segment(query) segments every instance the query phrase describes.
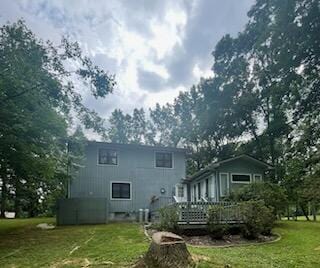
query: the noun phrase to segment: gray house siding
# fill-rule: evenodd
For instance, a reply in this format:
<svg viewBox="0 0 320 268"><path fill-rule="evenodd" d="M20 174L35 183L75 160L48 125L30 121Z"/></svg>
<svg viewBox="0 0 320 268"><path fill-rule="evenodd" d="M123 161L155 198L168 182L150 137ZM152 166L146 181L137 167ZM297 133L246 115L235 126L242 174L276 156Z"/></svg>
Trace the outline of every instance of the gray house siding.
<svg viewBox="0 0 320 268"><path fill-rule="evenodd" d="M220 174L222 173L226 173L228 174L228 178L229 192L235 191L241 187L247 184L248 183L236 183L232 182L232 174L249 174L251 177L251 182L254 182L254 175L257 174L261 175L263 181L264 177L265 169L260 166L248 161L242 159L238 159L231 162L226 163L217 169L217 171L219 178L218 182L219 186L219 190L220 188Z"/></svg>
<svg viewBox="0 0 320 268"><path fill-rule="evenodd" d="M83 163L84 167L80 169L70 184L70 198L107 198L109 205L109 213L121 213L126 212L133 213L141 209L149 208L150 201L153 196L168 196L172 197L175 185L181 181L185 176L185 153L182 149L177 151L164 148L159 149L157 148L138 146L111 145L106 143L90 143L86 148L86 158ZM131 183L131 200L112 200L111 195L111 182L127 182ZM106 148L116 150L118 154L118 165L115 166L98 164L98 152L99 148ZM159 168L155 167L155 152L160 151L173 152L173 168ZM159 193L162 187L166 190L164 194Z"/></svg>
<svg viewBox="0 0 320 268"><path fill-rule="evenodd" d="M194 177L189 183L190 187L191 201L199 201L204 199L202 198L209 199L215 201L220 201L223 197L228 195L230 192L235 191L243 186L249 184L246 182L232 182L232 175L235 174L249 175L251 179L249 183L256 181L264 180L266 170L268 170L267 165L255 160L247 157L242 158L232 159L232 161L224 162L223 161L218 165L214 165L204 173ZM208 180L209 185L208 190L208 194L206 197L206 180ZM201 188L200 192L201 196L199 197L198 193L199 183ZM225 176L221 174L226 174L227 180L223 183ZM227 188L225 193L224 186L228 187Z"/></svg>

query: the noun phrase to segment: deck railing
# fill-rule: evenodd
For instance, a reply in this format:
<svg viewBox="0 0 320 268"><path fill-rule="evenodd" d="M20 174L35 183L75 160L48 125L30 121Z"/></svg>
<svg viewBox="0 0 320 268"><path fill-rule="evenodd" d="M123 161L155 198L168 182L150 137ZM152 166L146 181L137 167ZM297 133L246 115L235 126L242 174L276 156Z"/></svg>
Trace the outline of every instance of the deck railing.
<svg viewBox="0 0 320 268"><path fill-rule="evenodd" d="M157 211L161 208L175 203L175 201L173 197L164 196L160 196L153 199L150 204L150 211L153 212Z"/></svg>
<svg viewBox="0 0 320 268"><path fill-rule="evenodd" d="M171 206L175 206L179 215L179 219L178 223L182 225L183 224L207 224L208 220L208 212L211 207L218 206L224 208L219 210L218 217L214 222L221 223L241 223L242 221L239 204L232 202L181 202L177 203L171 204Z"/></svg>

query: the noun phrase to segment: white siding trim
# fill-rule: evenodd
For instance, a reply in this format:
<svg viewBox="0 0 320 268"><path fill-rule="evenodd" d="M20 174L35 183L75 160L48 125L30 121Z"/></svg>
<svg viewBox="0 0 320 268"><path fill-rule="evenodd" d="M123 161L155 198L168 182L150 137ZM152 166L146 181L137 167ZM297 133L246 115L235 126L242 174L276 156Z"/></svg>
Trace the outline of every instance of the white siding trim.
<svg viewBox="0 0 320 268"><path fill-rule="evenodd" d="M131 201L132 199L132 182L130 181L110 181L110 200L123 201ZM112 184L115 183L123 183L130 184L130 199L118 198L112 198Z"/></svg>
<svg viewBox="0 0 320 268"><path fill-rule="evenodd" d="M211 196L209 197L214 198L216 197L216 182L214 174L213 176L212 174L211 179L209 182L211 181Z"/></svg>
<svg viewBox="0 0 320 268"><path fill-rule="evenodd" d="M220 197L222 197L226 196L226 195L222 193L222 189L221 184L222 186L221 182L222 180L221 175L226 175L227 177L227 192L228 192L230 187L228 186L230 186L229 183L229 173L223 173L225 172L220 173L219 171L219 187Z"/></svg>
<svg viewBox="0 0 320 268"><path fill-rule="evenodd" d="M252 181L252 175L249 173L231 173L231 182L235 184L250 184ZM245 182L235 181L233 179L233 175L245 175L249 176L250 180L249 182Z"/></svg>

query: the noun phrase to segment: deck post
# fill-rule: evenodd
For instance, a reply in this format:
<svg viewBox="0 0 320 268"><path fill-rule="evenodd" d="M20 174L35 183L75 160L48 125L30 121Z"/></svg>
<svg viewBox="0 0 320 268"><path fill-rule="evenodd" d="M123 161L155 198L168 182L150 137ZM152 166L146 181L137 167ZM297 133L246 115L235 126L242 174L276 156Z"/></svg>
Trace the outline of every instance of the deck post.
<svg viewBox="0 0 320 268"><path fill-rule="evenodd" d="M190 222L190 202L187 202L187 223L189 226Z"/></svg>

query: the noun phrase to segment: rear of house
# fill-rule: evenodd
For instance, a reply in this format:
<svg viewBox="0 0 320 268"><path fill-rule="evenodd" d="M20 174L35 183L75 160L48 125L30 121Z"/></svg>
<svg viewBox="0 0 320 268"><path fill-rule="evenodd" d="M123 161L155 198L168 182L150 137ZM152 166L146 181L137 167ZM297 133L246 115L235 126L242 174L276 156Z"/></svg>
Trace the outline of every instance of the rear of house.
<svg viewBox="0 0 320 268"><path fill-rule="evenodd" d="M151 201L160 197L163 198L172 199L177 189L177 186L186 175L185 157L186 149L127 144L120 144L100 142L89 142L85 150L85 159L83 165L71 181L69 187L68 199L62 200L59 206L60 224L95 223L100 223L116 219L135 219L140 209L148 209ZM63 211L69 206L72 211ZM81 213L83 220L79 219ZM73 204L68 205L71 201Z"/></svg>

